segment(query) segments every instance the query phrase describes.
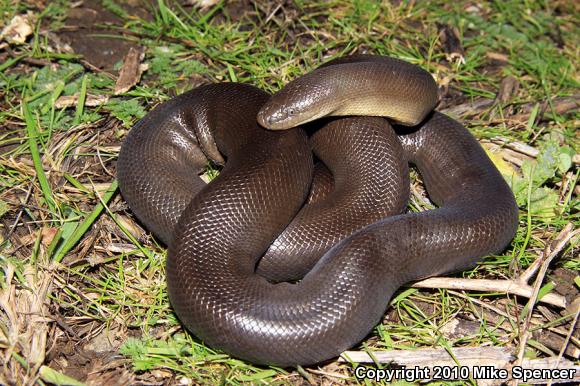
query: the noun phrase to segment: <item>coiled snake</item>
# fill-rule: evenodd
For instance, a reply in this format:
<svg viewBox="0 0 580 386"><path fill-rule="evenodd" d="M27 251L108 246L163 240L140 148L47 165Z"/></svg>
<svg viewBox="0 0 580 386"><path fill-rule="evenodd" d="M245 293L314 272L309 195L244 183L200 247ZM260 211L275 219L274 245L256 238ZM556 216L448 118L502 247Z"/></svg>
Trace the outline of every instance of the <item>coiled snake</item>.
<svg viewBox="0 0 580 386"><path fill-rule="evenodd" d="M124 142L118 160L118 177L122 194L137 217L169 246L166 270L169 298L183 325L208 344L251 362L284 366L312 364L331 358L361 341L380 320L393 293L405 282L473 267L482 256L501 251L511 240L517 228L518 214L513 194L474 137L459 123L433 110L437 100L436 86L430 74L418 67L393 58L359 55L336 60L292 82L273 96L247 84L223 83L203 86L178 96L154 109L135 125ZM403 213L409 194L408 162L416 165L437 208L419 213ZM197 175L209 160L226 164L218 177L206 186ZM383 116L404 125L393 129ZM281 130L301 125L307 129ZM312 151L319 161L315 166Z"/></svg>

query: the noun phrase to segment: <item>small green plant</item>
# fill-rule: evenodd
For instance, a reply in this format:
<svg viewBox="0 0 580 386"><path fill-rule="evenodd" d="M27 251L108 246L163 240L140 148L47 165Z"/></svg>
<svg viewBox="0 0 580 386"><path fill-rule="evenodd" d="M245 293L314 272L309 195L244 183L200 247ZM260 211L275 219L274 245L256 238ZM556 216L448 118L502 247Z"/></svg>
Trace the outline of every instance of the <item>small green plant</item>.
<svg viewBox="0 0 580 386"><path fill-rule="evenodd" d="M186 57L185 48L179 45L171 45L162 47L155 47L152 51L148 74L156 77L156 83L163 87L168 89L175 88L180 80L186 80L195 75L202 75L208 72L206 66L197 60Z"/></svg>
<svg viewBox="0 0 580 386"><path fill-rule="evenodd" d="M568 171L572 166L572 158L576 152L570 146L561 146L558 141L557 137L552 135L546 135L540 146L540 152L535 160L525 160L521 168L522 176L514 175L510 180L518 205L526 208L530 211L531 215L540 217L548 221L560 214L559 197L555 190L546 185L554 182L553 179L558 175L562 175Z"/></svg>
<svg viewBox="0 0 580 386"><path fill-rule="evenodd" d="M106 108L110 113L113 116L122 121L125 127L129 127L138 119L142 118L146 113L145 109L139 102L138 98L128 99L113 98L107 103Z"/></svg>

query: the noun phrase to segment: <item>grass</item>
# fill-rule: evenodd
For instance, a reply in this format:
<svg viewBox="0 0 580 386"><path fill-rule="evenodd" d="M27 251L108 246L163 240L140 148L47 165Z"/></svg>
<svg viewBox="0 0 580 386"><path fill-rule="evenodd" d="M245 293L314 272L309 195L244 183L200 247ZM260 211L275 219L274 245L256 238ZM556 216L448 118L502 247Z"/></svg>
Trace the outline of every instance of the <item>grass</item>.
<svg viewBox="0 0 580 386"><path fill-rule="evenodd" d="M511 182L521 210L520 226L515 239L502 255L486 257L478 267L461 275L470 278L515 278L568 222L578 223L580 203L574 190L580 174L572 156L578 153L578 110L559 113L553 101L579 92L579 10L572 2L522 1L453 2L433 1L391 4L368 1L299 1L281 6L260 0L237 7L220 2L206 10L185 8L174 2L159 0L143 14L114 0L93 3L117 16L114 23L101 23L92 31L79 30L77 34L131 42L145 47L145 63L149 66L140 83L121 96L113 96L114 78L108 74L121 64L112 62L109 70L97 71L78 55L61 50L49 32L63 31L70 16L70 2L56 0L40 11L33 3L0 1L0 28L17 15L33 12L33 32L23 44L9 44L0 50L0 259L3 272L0 321L3 373L0 384L57 383L42 365L77 379L99 383L228 384L251 383L357 382L352 375L353 364L330 363L322 367L287 369L254 366L213 350L182 330L168 303L164 278L165 249L137 224L118 193L115 177L115 162L121 141L134 122L153 106L204 82L247 81L271 92L329 58L355 52L386 54L407 60L428 69L446 92L440 108L496 96L503 78L514 75L520 88L508 101L460 118L480 140L501 136L533 146L540 151L538 157L502 167ZM525 300L499 294L402 288L394 298L385 319L358 348L400 349L517 344ZM41 296L46 301L33 310L47 317L44 346L32 338L40 328L22 313L23 307L33 307L22 298L9 297L10 291ZM553 267L563 269L573 277L568 283L576 292L580 281L576 238L564 250ZM533 330L569 330L571 318L558 315L558 310L535 311ZM464 62L448 59L440 38L441 25L455 26L464 50ZM449 321L459 318L476 324L470 333L456 338L444 332ZM557 350L534 338L528 342L527 357L557 355ZM76 105L57 109L55 102L60 96L80 95ZM109 95L107 104L93 108L83 103L91 95ZM412 202L413 209L426 208L421 199ZM514 118L527 106L532 110L524 117ZM88 354L93 359L85 364L78 358ZM106 361L94 353L114 355ZM47 284L47 292L38 292L41 283Z"/></svg>

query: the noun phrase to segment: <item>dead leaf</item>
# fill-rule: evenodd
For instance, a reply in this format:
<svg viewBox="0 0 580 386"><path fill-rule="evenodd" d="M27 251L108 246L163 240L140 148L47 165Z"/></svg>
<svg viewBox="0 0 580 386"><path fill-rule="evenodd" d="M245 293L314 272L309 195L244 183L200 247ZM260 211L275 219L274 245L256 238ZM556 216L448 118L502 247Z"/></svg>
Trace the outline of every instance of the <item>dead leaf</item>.
<svg viewBox="0 0 580 386"><path fill-rule="evenodd" d="M448 62L457 61L462 64L464 64L465 60L464 56L465 52L462 46L461 41L457 27L438 23L439 34L439 38L443 46L443 49L446 54Z"/></svg>
<svg viewBox="0 0 580 386"><path fill-rule="evenodd" d="M41 241L44 246L47 247L51 244L54 238L58 232L58 228L47 227L43 227L41 230L41 237L42 235Z"/></svg>
<svg viewBox="0 0 580 386"><path fill-rule="evenodd" d="M519 88L519 83L516 77L510 75L502 79L496 98L500 102L504 104L508 103L513 97L517 92Z"/></svg>
<svg viewBox="0 0 580 386"><path fill-rule="evenodd" d="M452 319L440 328L440 333L448 339L455 339L462 338L466 336L470 336L477 335L480 329L480 323L476 321L471 321L459 318Z"/></svg>
<svg viewBox="0 0 580 386"><path fill-rule="evenodd" d="M174 375L172 372L165 370L157 369L155 369L151 371L151 374L156 378L162 378L160 379L166 378L170 378Z"/></svg>
<svg viewBox="0 0 580 386"><path fill-rule="evenodd" d="M78 102L79 96L78 94L68 96L62 96L57 99L55 103L55 108L61 108L65 107L66 108L76 106ZM88 94L85 99L85 106L94 107L102 105L108 102L110 96L104 95L94 95Z"/></svg>
<svg viewBox="0 0 580 386"><path fill-rule="evenodd" d="M144 57L144 53L142 49L138 49L131 47L124 59L123 65L122 67L114 89L114 95L118 95L126 92L139 82L142 74L147 68L146 66L142 66L141 63Z"/></svg>
<svg viewBox="0 0 580 386"><path fill-rule="evenodd" d="M26 40L33 32L34 17L32 13L29 13L25 15L18 15L14 16L8 25L4 28L0 34L0 39L6 40L7 42L15 44L23 44Z"/></svg>
<svg viewBox="0 0 580 386"><path fill-rule="evenodd" d="M206 9L211 7L219 3L220 0L186 0L185 3L186 5L190 5L202 8L202 9Z"/></svg>
<svg viewBox="0 0 580 386"><path fill-rule="evenodd" d="M513 178L519 175L517 170L509 163L504 160L509 157L505 150L500 148L496 145L492 144L484 143L484 149L489 157L501 174L509 178Z"/></svg>
<svg viewBox="0 0 580 386"><path fill-rule="evenodd" d="M504 63L506 63L509 61L509 57L506 55L500 53L492 52L486 52L486 54L485 54L487 58L492 60Z"/></svg>

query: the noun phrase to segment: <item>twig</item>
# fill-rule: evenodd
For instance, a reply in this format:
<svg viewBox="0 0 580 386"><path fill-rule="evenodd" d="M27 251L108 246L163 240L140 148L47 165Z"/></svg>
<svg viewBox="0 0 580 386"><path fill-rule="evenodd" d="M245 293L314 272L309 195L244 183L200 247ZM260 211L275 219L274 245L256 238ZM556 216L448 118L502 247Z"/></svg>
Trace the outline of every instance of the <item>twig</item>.
<svg viewBox="0 0 580 386"><path fill-rule="evenodd" d="M576 324L577 324L580 313L580 307L576 312L574 319L571 324L567 335L564 342L563 343L555 364L553 368L557 368L562 360L564 352L565 352L574 331ZM548 386L552 385L552 381L548 382Z"/></svg>
<svg viewBox="0 0 580 386"><path fill-rule="evenodd" d="M533 287L528 284L529 281L541 267L540 275L542 280L552 259L560 252L570 239L580 232L580 230L573 231L573 224L568 224L560 233L552 244L554 245L554 249L547 247L542 256L535 261L522 274L519 278L510 280L467 279L442 277L429 278L418 282L413 283L409 286L416 288L439 288L459 290L467 290L493 292L502 292L529 298L533 305L538 301L537 297L541 283L537 279ZM565 308L569 305L564 296L550 293L542 297L539 301L561 308Z"/></svg>
<svg viewBox="0 0 580 386"><path fill-rule="evenodd" d="M507 138L499 136L491 138L491 142L500 145L504 146L510 149L523 154L534 158L538 156L539 150L531 146L521 142L514 141L512 142Z"/></svg>
<svg viewBox="0 0 580 386"><path fill-rule="evenodd" d="M506 312L494 306L489 303L468 296L461 292L450 290L449 293L466 300L472 303L476 304L493 312L507 319L511 319L513 317ZM560 329L556 327L543 327L550 331L561 336L566 336L567 332ZM531 323L537 326L543 326L545 323L538 321L532 319ZM571 339L574 344L580 346L580 341L573 336L572 335ZM506 328L499 326L497 326L505 330Z"/></svg>
<svg viewBox="0 0 580 386"><path fill-rule="evenodd" d="M16 229L23 213L24 209L30 198L34 185L32 182L29 186L28 190L24 199L22 203L21 202L21 207L12 225L11 226L9 231L5 238L5 239L9 239L12 235Z"/></svg>
<svg viewBox="0 0 580 386"><path fill-rule="evenodd" d="M79 63L86 69L106 76L111 79L116 81L117 77L109 72L106 71L96 66L84 59L79 59Z"/></svg>
<svg viewBox="0 0 580 386"><path fill-rule="evenodd" d="M524 143L516 141L511 141L507 138L499 136L491 138L491 142L498 145L504 146L509 149L522 154L526 155L530 157L535 158L539 155L540 151L533 147ZM580 154L574 155L572 160L574 164L580 164Z"/></svg>
<svg viewBox="0 0 580 386"><path fill-rule="evenodd" d="M522 283L518 280L499 280L477 279L467 279L440 277L436 277L423 280L412 284L411 287L418 288L441 288L448 289L493 292L499 292L516 295L528 298L532 297L533 287L525 283ZM561 308L566 308L568 305L564 297L556 294L547 294L539 301Z"/></svg>
<svg viewBox="0 0 580 386"><path fill-rule="evenodd" d="M551 112L558 114L563 114L580 107L580 94L564 97L555 97L550 101L546 100L541 105L538 115L536 119L540 121L544 119L546 113ZM520 113L509 117L509 119L523 121L527 121L531 112L535 107L538 102L533 102L521 106Z"/></svg>
<svg viewBox="0 0 580 386"><path fill-rule="evenodd" d="M528 283L534 275L535 275L542 264L542 259L538 258L520 275L518 279L523 282Z"/></svg>
<svg viewBox="0 0 580 386"><path fill-rule="evenodd" d="M494 104L494 100L490 99L480 98L470 102L449 107L439 110L443 113L451 115L458 116L475 115L489 107Z"/></svg>
<svg viewBox="0 0 580 386"><path fill-rule="evenodd" d="M469 102L445 108L440 110L442 113L458 116L463 116L476 115L495 104L496 100L484 98L478 98ZM554 108L554 112L558 114L563 114L580 107L580 95L574 95L566 97L556 97L552 99L551 104ZM518 106L521 112L518 114L506 117L506 119L520 121L527 121L531 112L537 104L535 101ZM537 119L542 121L545 117L545 114L550 106L547 100L541 107Z"/></svg>
<svg viewBox="0 0 580 386"><path fill-rule="evenodd" d="M39 59L27 56L22 56L20 60L21 60L29 64L36 66L42 66L40 67L47 66L54 64L51 62L43 59ZM10 48L6 47L6 50L9 55L13 58L17 58L22 55L19 55L11 50Z"/></svg>
<svg viewBox="0 0 580 386"><path fill-rule="evenodd" d="M479 382L493 378L480 373L479 376L476 371L481 372L484 367L488 367L495 371L505 369L505 378L495 379L491 382L486 382L496 384L514 377L517 382L523 380L509 363L514 359L512 347L465 347L448 349L443 348L434 349L401 350L379 351L369 353L361 351L345 351L338 360L342 362L349 362L373 364L395 364L410 369L423 368L429 368L428 379L418 376L418 378L424 380L433 379L435 367L445 367L449 370L455 368L468 367L470 377L474 378ZM529 373L531 377L525 381L530 384L546 383L549 379L555 383L580 381L580 366L576 365L570 360L562 360L557 368L560 375L565 374L563 377L551 376L546 377L546 370L553 369L557 361L556 357L537 359L524 359L520 366L524 370L540 370L533 374ZM469 378L459 372L449 371L451 380L457 378L464 380ZM458 378L453 375L460 375Z"/></svg>
<svg viewBox="0 0 580 386"><path fill-rule="evenodd" d="M499 362L509 362L515 358L510 347L460 347L462 348L452 348L453 358L445 348L428 349L402 350L374 351L370 354L364 351L346 351L342 353L339 360L341 362L372 363L395 363L402 366L410 367L419 364L425 366L455 366L456 362L454 358L461 364L468 362L478 363L483 365L489 361L496 363Z"/></svg>
<svg viewBox="0 0 580 386"><path fill-rule="evenodd" d="M532 316L532 312L536 302L540 288L549 266L554 257L561 251L571 238L578 234L578 231L573 231L573 224L570 223L565 226L553 242L546 246L540 258L542 262L539 272L535 281L533 291L527 305L527 313L523 324L520 330L520 339L517 359L514 365L516 366L520 365L523 361L525 350L529 336L528 331ZM514 380L512 383L517 384Z"/></svg>
<svg viewBox="0 0 580 386"><path fill-rule="evenodd" d="M308 371L314 374L332 378L343 379L347 380L352 378L350 376L332 372L334 373L308 368Z"/></svg>

